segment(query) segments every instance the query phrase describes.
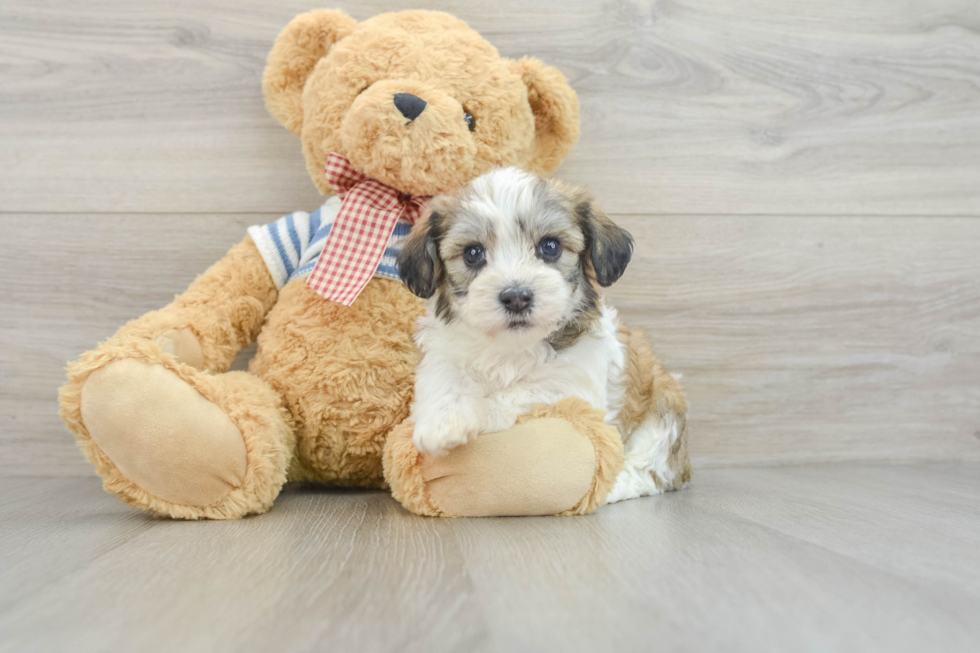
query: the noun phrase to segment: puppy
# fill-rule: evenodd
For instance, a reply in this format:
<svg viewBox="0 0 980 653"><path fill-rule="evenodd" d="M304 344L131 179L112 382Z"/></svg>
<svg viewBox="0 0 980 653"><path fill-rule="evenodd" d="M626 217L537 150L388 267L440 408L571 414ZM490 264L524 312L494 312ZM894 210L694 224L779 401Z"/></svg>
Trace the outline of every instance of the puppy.
<svg viewBox="0 0 980 653"><path fill-rule="evenodd" d="M678 379L665 372L640 332L630 332L620 324L615 310L604 303L599 290L614 283L624 272L632 256L633 238L609 219L586 192L512 168L497 169L474 180L457 195L433 198L427 217L414 228L398 258L399 274L414 294L429 300L415 337L423 357L417 369L415 400L411 408L415 445L420 451L440 454L483 433L507 429L536 404L551 404L573 395L607 411L606 420L618 428L624 441L625 465L607 499L607 503L682 487L690 478L686 431L686 401Z"/></svg>

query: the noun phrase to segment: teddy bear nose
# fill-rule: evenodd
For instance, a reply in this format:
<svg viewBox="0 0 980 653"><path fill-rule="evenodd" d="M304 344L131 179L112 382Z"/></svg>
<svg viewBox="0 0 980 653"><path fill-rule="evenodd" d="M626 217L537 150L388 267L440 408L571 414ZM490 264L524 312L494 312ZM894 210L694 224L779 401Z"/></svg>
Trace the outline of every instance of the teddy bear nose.
<svg viewBox="0 0 980 653"><path fill-rule="evenodd" d="M404 117L411 121L418 117L426 107L427 103L422 99L415 95L408 93L396 93L394 96L394 103L397 109L402 113Z"/></svg>

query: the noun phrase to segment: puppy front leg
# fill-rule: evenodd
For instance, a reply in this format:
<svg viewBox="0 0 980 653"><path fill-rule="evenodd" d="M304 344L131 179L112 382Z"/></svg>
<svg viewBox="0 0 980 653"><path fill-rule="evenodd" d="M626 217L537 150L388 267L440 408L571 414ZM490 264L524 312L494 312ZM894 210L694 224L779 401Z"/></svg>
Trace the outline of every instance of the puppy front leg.
<svg viewBox="0 0 980 653"><path fill-rule="evenodd" d="M540 384L531 385L519 384L491 395L486 398L486 414L481 433L494 432L507 430L515 425L520 417L530 412L535 406L553 404L566 397L566 392L555 392Z"/></svg>
<svg viewBox="0 0 980 653"><path fill-rule="evenodd" d="M435 353L429 352L423 358L416 372L415 397L412 407L412 419L414 426L413 442L419 451L443 455L450 449L468 442L481 432L486 414L486 402L478 385L461 370Z"/></svg>
<svg viewBox="0 0 980 653"><path fill-rule="evenodd" d="M512 393L498 393L486 398L486 412L482 427L482 432L499 432L510 428L516 424L518 418L529 411L533 404L522 401L520 397Z"/></svg>

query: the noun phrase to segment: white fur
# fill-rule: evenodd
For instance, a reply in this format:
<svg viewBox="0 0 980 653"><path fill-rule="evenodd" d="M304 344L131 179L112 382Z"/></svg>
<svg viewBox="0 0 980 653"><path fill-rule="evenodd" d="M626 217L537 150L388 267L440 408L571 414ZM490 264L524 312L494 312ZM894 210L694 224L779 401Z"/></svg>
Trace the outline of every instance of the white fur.
<svg viewBox="0 0 980 653"><path fill-rule="evenodd" d="M624 448L625 459L624 468L617 477L616 483L608 495L606 501L608 503L660 493L662 489L657 486L653 474L666 486L671 486L677 473L667 464L672 446L680 435L680 425L675 415L670 414L665 417L650 415L635 429L626 442Z"/></svg>
<svg viewBox="0 0 980 653"><path fill-rule="evenodd" d="M515 217L533 215L535 224L549 224L549 215L535 205L533 187L537 179L528 173L514 168L502 168L479 177L468 187L460 206L461 210L480 219L487 228L479 230L494 234L494 245L486 249L486 265L469 287L467 296L456 300L455 308L461 320L473 329L494 337L506 348L523 350L538 344L556 329L568 315L573 298L571 289L558 270L537 258L533 246L521 232ZM506 313L498 298L501 290L509 286L528 286L535 290L533 325L518 331L507 329L508 322L514 318ZM470 234L471 224L459 225L465 233Z"/></svg>
<svg viewBox="0 0 980 653"><path fill-rule="evenodd" d="M422 451L442 452L483 433L507 429L536 404L552 404L566 397L577 397L607 411L606 421L614 424L623 401L624 345L617 339L616 309L603 307L598 329L567 348L556 353L545 340L525 349L519 349L458 322L447 324L435 317L432 308L420 319L416 340L423 354L416 376L416 399L412 407L412 418L415 423L415 445Z"/></svg>

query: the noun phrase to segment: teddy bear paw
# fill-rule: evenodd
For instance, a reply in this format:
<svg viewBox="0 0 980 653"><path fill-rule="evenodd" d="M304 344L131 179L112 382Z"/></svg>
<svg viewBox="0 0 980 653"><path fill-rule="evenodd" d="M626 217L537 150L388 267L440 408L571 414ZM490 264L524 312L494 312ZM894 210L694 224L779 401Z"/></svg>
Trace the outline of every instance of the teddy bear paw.
<svg viewBox="0 0 980 653"><path fill-rule="evenodd" d="M176 374L162 366L124 358L112 363L92 374L82 389L81 408L82 419L92 440L126 479L135 486L129 493L138 495L140 490L166 502L183 506L206 507L222 500L228 493L242 485L246 470L246 448L241 432L221 408L203 397L197 390Z"/></svg>

